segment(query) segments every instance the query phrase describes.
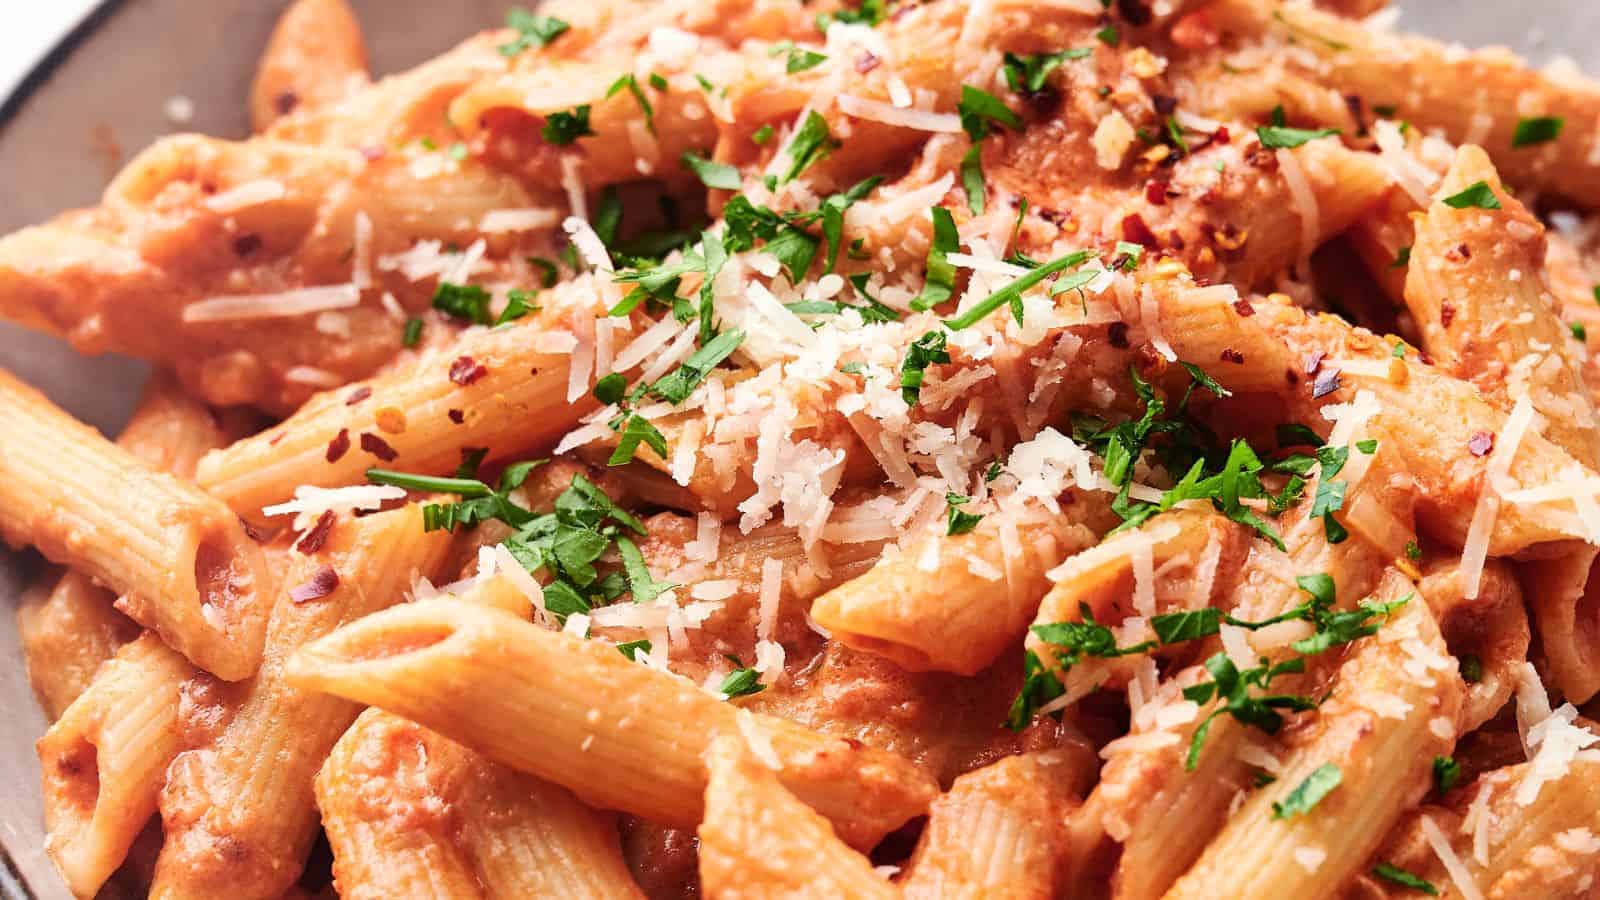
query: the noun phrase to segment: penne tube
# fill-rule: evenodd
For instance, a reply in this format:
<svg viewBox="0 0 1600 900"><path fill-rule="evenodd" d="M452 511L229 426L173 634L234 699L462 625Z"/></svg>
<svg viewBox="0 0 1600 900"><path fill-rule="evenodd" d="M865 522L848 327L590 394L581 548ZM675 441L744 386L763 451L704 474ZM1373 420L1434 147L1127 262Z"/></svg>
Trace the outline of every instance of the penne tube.
<svg viewBox="0 0 1600 900"><path fill-rule="evenodd" d="M1516 788L1532 773L1532 763L1508 766L1485 773L1474 782L1451 793L1441 805L1421 805L1392 830L1371 862L1405 872L1429 884L1439 897L1454 900L1513 897L1575 898L1588 895L1595 875L1593 840L1600 828L1600 760L1576 758L1526 804ZM1397 898L1416 895L1369 873L1351 887L1372 896Z"/></svg>
<svg viewBox="0 0 1600 900"><path fill-rule="evenodd" d="M628 660L610 645L556 634L499 612L448 602L424 602L374 615L301 649L288 666L292 683L303 688L330 692L405 715L508 766L562 784L596 807L625 811L666 824L692 825L699 820L706 777L698 759L714 736L738 731L739 709L681 681ZM924 809L936 790L929 776L899 757L836 740L781 720L756 715L747 727L774 747L787 786L829 818L852 845L868 846ZM547 736L538 745L527 742L529 733ZM588 711L602 708L609 714L591 716Z"/></svg>
<svg viewBox="0 0 1600 900"><path fill-rule="evenodd" d="M1289 413L1320 432L1330 430L1322 412L1334 404L1350 404L1367 391L1376 407L1369 424L1379 442L1378 458L1388 458L1412 479L1417 489L1410 500L1385 479L1351 487L1352 528L1361 528L1353 513L1362 493L1374 489L1378 503L1394 517L1414 501L1418 522L1439 539L1461 547L1467 540L1494 455L1478 456L1468 447L1475 435L1506 432L1510 417L1484 400L1471 385L1412 360L1393 357L1390 343L1356 330L1332 316L1311 314L1272 300L1253 300L1241 307L1212 302L1182 287L1157 293L1163 324L1180 359L1243 360L1211 369L1218 382L1239 393L1276 392L1287 385ZM1557 544L1586 536L1567 499L1531 499L1497 504L1498 512L1487 529L1487 556L1508 556L1545 544ZM1499 489L1555 483L1573 470L1588 473L1572 456L1531 429L1522 428ZM1315 358L1326 389L1319 398L1315 376L1303 374L1307 360ZM1382 533L1372 532L1370 539L1390 545ZM1367 374L1372 367L1385 374Z"/></svg>
<svg viewBox="0 0 1600 900"><path fill-rule="evenodd" d="M987 667L1024 632L1049 584L1045 573L1074 551L1089 546L1098 536L1092 525L1105 518L1104 494L1076 493L1059 518L1043 516L1040 521L996 521L1009 512L986 518L972 533L953 536L931 531L915 539L901 552L882 557L871 570L819 597L812 605L811 617L846 645L880 655L911 671L941 671L972 675Z"/></svg>
<svg viewBox="0 0 1600 900"><path fill-rule="evenodd" d="M821 896L889 900L899 895L866 858L840 840L829 821L788 791L780 778L740 736L724 736L712 742L705 754L709 773L704 804L705 816L698 829L700 877L703 893L710 900L805 898Z"/></svg>
<svg viewBox="0 0 1600 900"><path fill-rule="evenodd" d="M459 464L461 447L489 447L499 458L544 451L596 405L586 390L574 403L567 400L572 360L570 353L540 350L540 328L531 322L504 329L465 332L446 352L423 355L361 385L320 394L280 425L204 457L197 472L199 483L242 515L255 518L266 505L287 500L299 485L334 486L362 483L367 468L378 467L429 474L448 474Z"/></svg>
<svg viewBox="0 0 1600 900"><path fill-rule="evenodd" d="M150 633L122 647L37 744L42 768L47 850L74 895L91 898L119 866L154 811L163 776L179 747L179 695L184 683L196 675L193 667Z"/></svg>
<svg viewBox="0 0 1600 900"><path fill-rule="evenodd" d="M53 561L74 567L121 594L117 606L199 666L227 680L246 678L258 665L267 617L266 577L261 549L225 505L186 483L154 471L5 372L0 374L0 505L11 513L0 523L0 536L13 545L31 544ZM76 487L81 483L95 484L100 490L91 496Z"/></svg>
<svg viewBox="0 0 1600 900"><path fill-rule="evenodd" d="M424 532L420 505L407 506L333 524L320 548L311 553L291 552L267 635L265 661L256 675L223 700L215 715L225 723L192 742L170 767L161 799L165 843L157 863L152 895L169 898L219 896L272 898L296 880L317 833L312 781L323 758L360 710L345 699L298 689L285 679L285 664L297 647L400 600L418 577L436 578L452 543L448 531ZM234 848L226 857L214 853L219 844Z"/></svg>
<svg viewBox="0 0 1600 900"><path fill-rule="evenodd" d="M1375 635L1358 642L1340 668L1330 697L1320 705L1317 729L1290 747L1276 781L1250 794L1193 865L1164 896L1172 898L1316 896L1354 876L1395 822L1431 788L1432 756L1447 754L1453 746L1463 687L1426 602L1414 596L1412 583L1391 569L1375 595L1381 603L1410 598Z"/></svg>
<svg viewBox="0 0 1600 900"><path fill-rule="evenodd" d="M1255 40L1267 48L1292 44L1297 50L1291 69L1300 70L1342 94L1358 96L1369 109L1392 108L1392 116L1427 130L1439 129L1453 142L1481 144L1492 152L1497 166L1515 182L1592 205L1600 201L1600 169L1592 151L1600 118L1600 89L1580 77L1555 76L1538 71L1502 48L1468 52L1436 41L1394 34L1305 5L1267 0L1222 0L1206 10L1212 24L1221 32ZM1566 126L1555 140L1518 147L1515 138L1520 120L1546 115L1565 117Z"/></svg>
<svg viewBox="0 0 1600 900"><path fill-rule="evenodd" d="M117 648L138 635L138 626L114 608L115 595L79 571L48 574L24 597L18 611L18 629L31 683L49 718L54 719L87 687L100 665L114 654ZM157 373L146 386L143 397L116 443L150 466L184 478L192 477L196 462L203 453L244 434L240 423L222 423L203 405L183 394L171 376Z"/></svg>
<svg viewBox="0 0 1600 900"><path fill-rule="evenodd" d="M938 900L942 898L998 898L1016 900L1059 897L1070 876L1063 868L1068 835L1065 819L1078 802L1066 787L1073 776L1069 760L1048 751L1007 757L956 779L949 792L934 801L929 818L902 885L906 900Z"/></svg>
<svg viewBox="0 0 1600 900"><path fill-rule="evenodd" d="M415 792L414 785L423 784L429 757L422 727L374 708L362 713L333 747L315 780L316 801L333 855L333 879L343 900L386 900L397 897L446 897L467 900L486 897L471 861L452 839L453 823L431 803L429 794Z"/></svg>
<svg viewBox="0 0 1600 900"><path fill-rule="evenodd" d="M1545 227L1501 185L1498 173L1483 150L1470 146L1462 148L1424 215L1419 217L1404 298L1423 334L1425 348L1444 370L1474 384L1487 400L1508 411L1523 397L1541 418L1543 436L1593 471L1600 463L1600 428L1584 377L1582 352L1559 315L1546 267ZM1580 703L1600 689L1600 627L1592 626L1595 610L1584 599L1597 549L1592 543L1522 565L1538 627L1554 679L1568 697ZM1493 193L1497 209L1455 208L1442 201L1480 183ZM1591 499L1574 499L1591 541L1600 540L1600 515Z"/></svg>
<svg viewBox="0 0 1600 900"><path fill-rule="evenodd" d="M302 109L332 105L368 85L367 47L359 23L346 0L296 0L280 17L259 62L251 90L250 107L252 126L257 133L266 131L276 120Z"/></svg>

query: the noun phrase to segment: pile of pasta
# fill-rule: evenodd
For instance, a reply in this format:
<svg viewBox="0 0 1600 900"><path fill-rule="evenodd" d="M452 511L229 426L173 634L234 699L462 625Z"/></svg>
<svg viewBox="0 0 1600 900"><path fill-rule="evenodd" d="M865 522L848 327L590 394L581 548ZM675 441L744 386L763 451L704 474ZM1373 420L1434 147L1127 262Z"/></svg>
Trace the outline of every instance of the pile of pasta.
<svg viewBox="0 0 1600 900"><path fill-rule="evenodd" d="M0 316L98 351L147 358L159 373L115 444L0 372L0 534L62 566L24 600L20 620L32 680L53 723L39 742L50 854L75 895L433 897L1589 897L1600 865L1600 731L1585 713L1600 687L1600 423L1588 333L1600 316L1600 90L1575 72L1395 34L1381 2L1006 0L553 0L412 70L375 81L344 0L297 0L278 24L254 85L250 139L171 135L131 160L97 205L0 239Z"/></svg>

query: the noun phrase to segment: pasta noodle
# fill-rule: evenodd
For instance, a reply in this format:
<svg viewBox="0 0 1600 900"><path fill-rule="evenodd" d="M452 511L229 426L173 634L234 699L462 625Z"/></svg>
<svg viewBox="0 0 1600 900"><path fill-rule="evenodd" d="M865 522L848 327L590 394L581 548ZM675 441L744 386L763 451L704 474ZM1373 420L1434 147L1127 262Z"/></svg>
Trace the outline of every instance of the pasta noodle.
<svg viewBox="0 0 1600 900"><path fill-rule="evenodd" d="M38 743L49 854L74 896L445 898L1105 898L1109 900L1588 896L1600 871L1593 783L1600 728L1583 715L1600 685L1593 571L1600 542L1600 214L1600 89L1574 72L1392 32L1380 0L662 0L549 0L402 73L372 72L360 23L347 0L294 0L278 20L248 92L249 138L172 134L132 157L94 205L0 238L0 318L98 352L142 357L161 372L115 444L0 372L0 536L56 565L20 603L29 676L53 724Z"/></svg>

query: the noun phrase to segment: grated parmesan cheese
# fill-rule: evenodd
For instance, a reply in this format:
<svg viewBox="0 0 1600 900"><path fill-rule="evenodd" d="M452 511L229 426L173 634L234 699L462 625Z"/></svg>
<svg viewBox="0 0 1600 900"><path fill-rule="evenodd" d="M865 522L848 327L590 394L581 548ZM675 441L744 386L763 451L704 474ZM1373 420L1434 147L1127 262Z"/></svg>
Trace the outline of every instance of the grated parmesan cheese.
<svg viewBox="0 0 1600 900"><path fill-rule="evenodd" d="M354 307L360 304L360 291L355 283L302 288L270 294L236 295L208 298L188 304L182 310L181 319L187 323L228 321L298 316L316 312Z"/></svg>

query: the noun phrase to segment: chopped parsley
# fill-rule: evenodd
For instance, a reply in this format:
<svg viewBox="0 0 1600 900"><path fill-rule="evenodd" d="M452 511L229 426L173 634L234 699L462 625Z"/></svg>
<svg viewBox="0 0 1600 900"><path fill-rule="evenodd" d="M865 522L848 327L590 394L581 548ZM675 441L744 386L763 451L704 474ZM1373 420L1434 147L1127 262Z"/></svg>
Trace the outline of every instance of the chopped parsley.
<svg viewBox="0 0 1600 900"><path fill-rule="evenodd" d="M654 108L637 79L631 72L618 77L609 87L605 95L608 99L625 89L632 95L643 113L647 130L651 133L655 133L653 118L654 114Z"/></svg>
<svg viewBox="0 0 1600 900"><path fill-rule="evenodd" d="M1393 269L1406 267L1409 264L1413 250L1412 246L1404 246L1397 251L1396 258L1390 264L1389 268Z"/></svg>
<svg viewBox="0 0 1600 900"><path fill-rule="evenodd" d="M636 413L630 413L625 418L617 445L608 459L608 466L618 466L631 463L641 442L651 448L664 460L668 454L668 446L664 436L653 424Z"/></svg>
<svg viewBox="0 0 1600 900"><path fill-rule="evenodd" d="M617 644L616 648L620 653L631 661L637 661L637 654L641 653L648 654L652 651L652 642L647 639L640 639Z"/></svg>
<svg viewBox="0 0 1600 900"><path fill-rule="evenodd" d="M1308 813L1342 782L1342 773L1338 766L1332 763L1326 763L1315 770L1285 796L1283 800L1272 804L1273 813L1272 817L1279 820Z"/></svg>
<svg viewBox="0 0 1600 900"><path fill-rule="evenodd" d="M1512 137L1512 147L1516 149L1539 145L1557 140L1563 131L1565 119L1560 117L1546 116L1520 119Z"/></svg>
<svg viewBox="0 0 1600 900"><path fill-rule="evenodd" d="M587 104L582 104L569 111L559 111L551 113L547 118L541 133L544 140L552 145L561 146L571 145L577 138L596 135L590 126L590 117L591 107Z"/></svg>
<svg viewBox="0 0 1600 900"><path fill-rule="evenodd" d="M743 667L741 662L734 656L732 660L736 666L741 666L728 674L719 685L718 690L727 699L755 694L764 690L766 686L760 683L758 669Z"/></svg>
<svg viewBox="0 0 1600 900"><path fill-rule="evenodd" d="M934 206L930 211L933 223L933 234L928 253L923 288L910 304L913 310L925 311L945 302L953 295L956 273L955 267L947 261L947 254L959 251L959 237L953 217L949 210L941 206Z"/></svg>
<svg viewBox="0 0 1600 900"><path fill-rule="evenodd" d="M673 404L681 404L703 380L709 372L734 352L743 341L745 334L739 330L732 330L720 334L697 350L676 369L650 386L647 391L650 395Z"/></svg>
<svg viewBox="0 0 1600 900"><path fill-rule="evenodd" d="M569 23L554 17L536 15L520 7L513 7L506 12L506 25L518 32L518 38L498 47L499 54L512 58L528 49L545 47L570 29Z"/></svg>
<svg viewBox="0 0 1600 900"><path fill-rule="evenodd" d="M1078 267L1094 255L1089 251L1079 251L1059 258L1033 269L992 293L955 318L944 321L945 326L954 332L970 327L1001 307L1009 305L1017 322L1021 324L1023 320L1022 294L1058 272Z"/></svg>
<svg viewBox="0 0 1600 900"><path fill-rule="evenodd" d="M421 318L413 317L407 320L404 326L402 334L402 345L409 348L416 347L420 340L424 322Z"/></svg>
<svg viewBox="0 0 1600 900"><path fill-rule="evenodd" d="M1093 52L1092 48L1072 48L1053 53L1028 55L1024 56L1008 52L1004 54L1004 76L1011 90L1019 93L1036 94L1043 90L1050 74L1064 62L1090 56Z"/></svg>
<svg viewBox="0 0 1600 900"><path fill-rule="evenodd" d="M1326 129L1310 130L1293 128L1280 125L1269 125L1256 128L1256 133L1263 147L1271 149L1290 149L1297 148L1313 140L1340 134L1338 129Z"/></svg>
<svg viewBox="0 0 1600 900"><path fill-rule="evenodd" d="M1579 341L1587 341L1587 336L1586 326L1580 322L1571 322L1569 326L1573 338Z"/></svg>
<svg viewBox="0 0 1600 900"><path fill-rule="evenodd" d="M947 492L945 497L947 505L947 535L952 536L966 534L973 531L983 518L982 514L975 514L963 511L960 507L971 502L972 498L951 492Z"/></svg>
<svg viewBox="0 0 1600 900"><path fill-rule="evenodd" d="M1383 861L1371 870L1373 876L1399 886L1418 891L1429 896L1438 896L1438 889L1428 881L1405 870Z"/></svg>
<svg viewBox="0 0 1600 900"><path fill-rule="evenodd" d="M1434 786L1437 793L1442 795L1448 792L1459 782L1462 773L1460 763L1453 758L1446 756L1435 756L1432 763L1432 773Z"/></svg>
<svg viewBox="0 0 1600 900"><path fill-rule="evenodd" d="M795 179L809 167L825 157L840 144L831 138L826 120L815 111L810 111L801 126L792 137L787 148L787 153L790 163L778 180L779 185Z"/></svg>
<svg viewBox="0 0 1600 900"><path fill-rule="evenodd" d="M904 400L908 406L915 406L918 402L927 367L935 363L947 363L952 361L947 349L945 332L935 330L927 332L912 342L902 363L900 383Z"/></svg>
<svg viewBox="0 0 1600 900"><path fill-rule="evenodd" d="M790 41L783 41L775 45L768 51L770 56L775 56L787 54L786 69L787 74L793 74L814 68L827 61L828 56L796 45Z"/></svg>
<svg viewBox="0 0 1600 900"><path fill-rule="evenodd" d="M774 128L769 123L762 126L753 133L751 137L752 142L758 145L763 145L774 135Z"/></svg>
<svg viewBox="0 0 1600 900"><path fill-rule="evenodd" d="M532 302L534 295L530 292L514 289L509 292L506 306L493 322L495 326L506 324L517 320L531 313L539 311L541 307Z"/></svg>
<svg viewBox="0 0 1600 900"><path fill-rule="evenodd" d="M738 168L732 165L716 162L701 156L691 151L684 151L680 158L683 164L692 171L706 187L711 188L736 191L740 189L742 181Z"/></svg>
<svg viewBox="0 0 1600 900"><path fill-rule="evenodd" d="M1444 198L1443 202L1448 206L1455 209L1478 208L1489 210L1502 209L1501 203L1490 186L1484 181L1480 180L1460 192L1449 197Z"/></svg>
<svg viewBox="0 0 1600 900"><path fill-rule="evenodd" d="M1305 668L1304 658L1296 658L1272 665L1264 659L1260 666L1240 671L1225 652L1219 652L1206 660L1205 667L1213 679L1190 686L1182 691L1185 699L1203 705L1216 699L1220 704L1205 717L1192 735L1185 761L1186 770L1192 771L1196 766L1211 724L1218 715L1228 714L1241 723L1275 735L1284 723L1279 709L1302 711L1315 708L1315 702L1307 697L1283 694L1254 695L1250 688L1268 689L1273 679L1283 674L1302 673Z"/></svg>
<svg viewBox="0 0 1600 900"><path fill-rule="evenodd" d="M981 161L981 143L990 134L992 123L1015 129L1024 128L1023 120L1000 99L982 89L963 84L958 109L961 123L971 142L971 147L963 157L960 165L962 182L970 211L975 215L982 215L986 202L986 184Z"/></svg>
<svg viewBox="0 0 1600 900"><path fill-rule="evenodd" d="M492 298L488 291L478 286L455 284L450 282L439 281L431 305L455 318L462 319L474 324L487 325L491 323L489 306Z"/></svg>
<svg viewBox="0 0 1600 900"><path fill-rule="evenodd" d="M873 27L884 22L888 15L887 0L862 0L859 6L854 8L847 7L828 13L820 13L816 18L817 29L825 34L833 22L848 24L859 24Z"/></svg>

